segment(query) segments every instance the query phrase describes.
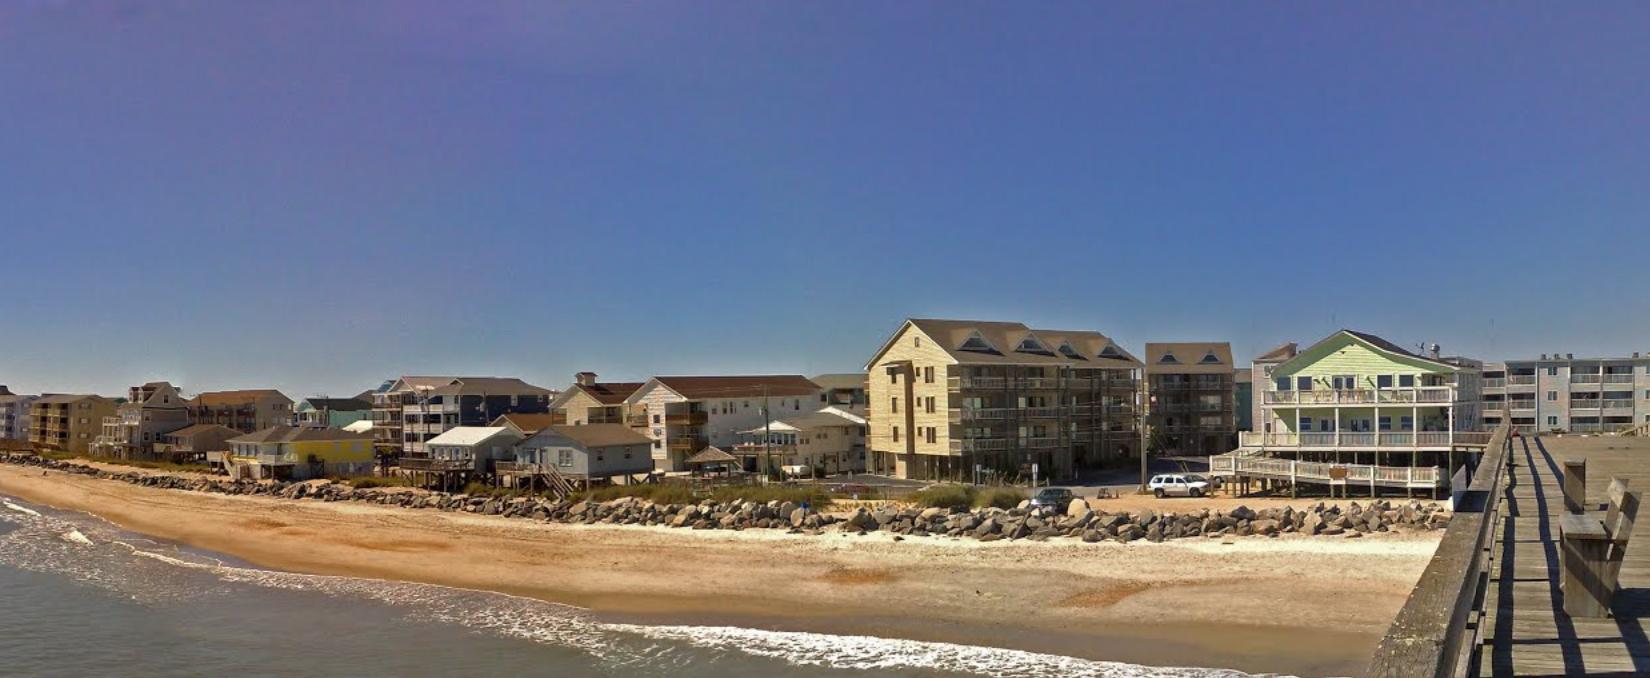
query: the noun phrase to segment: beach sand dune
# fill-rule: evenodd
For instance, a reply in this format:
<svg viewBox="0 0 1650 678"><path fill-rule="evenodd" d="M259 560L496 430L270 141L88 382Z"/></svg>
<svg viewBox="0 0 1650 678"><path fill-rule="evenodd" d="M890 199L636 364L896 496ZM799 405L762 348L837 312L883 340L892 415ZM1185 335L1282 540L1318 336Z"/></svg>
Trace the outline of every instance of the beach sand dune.
<svg viewBox="0 0 1650 678"><path fill-rule="evenodd" d="M0 492L58 508L91 512L131 530L228 554L264 567L302 572L395 579L499 591L585 607L613 621L737 626L958 642L1153 665L1197 665L1305 675L1356 674L1404 600L1437 545L1438 533L1391 534L1359 539L1290 537L1219 540L1188 539L1163 543L993 542L918 537L896 542L886 535L804 537L768 530L698 532L645 527L575 526L352 503L304 502L162 490L53 472L0 467Z"/></svg>

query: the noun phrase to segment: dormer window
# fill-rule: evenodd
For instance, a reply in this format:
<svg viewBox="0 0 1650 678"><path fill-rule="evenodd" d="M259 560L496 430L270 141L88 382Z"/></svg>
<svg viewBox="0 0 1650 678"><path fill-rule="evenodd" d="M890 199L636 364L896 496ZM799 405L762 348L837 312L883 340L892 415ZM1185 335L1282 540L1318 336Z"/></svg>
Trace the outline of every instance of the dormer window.
<svg viewBox="0 0 1650 678"><path fill-rule="evenodd" d="M997 354L998 350L987 341L983 336L976 332L969 337L960 345L958 350Z"/></svg>
<svg viewBox="0 0 1650 678"><path fill-rule="evenodd" d="M1098 354L1102 357L1120 359L1124 357L1119 350L1113 345L1108 345Z"/></svg>
<svg viewBox="0 0 1650 678"><path fill-rule="evenodd" d="M1178 359L1171 353L1166 353L1158 360L1159 364L1179 364Z"/></svg>
<svg viewBox="0 0 1650 678"><path fill-rule="evenodd" d="M1058 349L1058 352L1065 357L1076 360L1086 360L1077 350L1068 343L1062 343Z"/></svg>
<svg viewBox="0 0 1650 678"><path fill-rule="evenodd" d="M1200 364L1220 364L1221 362L1219 358L1210 350L1200 361Z"/></svg>
<svg viewBox="0 0 1650 678"><path fill-rule="evenodd" d="M1051 355L1051 352L1039 341L1033 337L1026 337L1020 341L1016 349L1016 352L1041 354L1046 355Z"/></svg>

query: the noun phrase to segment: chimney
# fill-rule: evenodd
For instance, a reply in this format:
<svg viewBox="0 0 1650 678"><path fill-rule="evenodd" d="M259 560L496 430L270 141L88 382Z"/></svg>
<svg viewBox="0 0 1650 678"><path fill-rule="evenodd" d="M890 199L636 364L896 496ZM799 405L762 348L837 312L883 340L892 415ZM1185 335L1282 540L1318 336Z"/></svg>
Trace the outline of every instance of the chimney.
<svg viewBox="0 0 1650 678"><path fill-rule="evenodd" d="M1633 352L1632 356L1635 360L1636 359L1640 358L1640 352Z"/></svg>
<svg viewBox="0 0 1650 678"><path fill-rule="evenodd" d="M1573 353L1566 353L1565 355L1567 360L1573 360L1574 358Z"/></svg>
<svg viewBox="0 0 1650 678"><path fill-rule="evenodd" d="M1436 360L1440 358L1441 346L1437 343L1431 343L1429 351L1429 358Z"/></svg>
<svg viewBox="0 0 1650 678"><path fill-rule="evenodd" d="M1545 361L1547 358L1547 354L1543 353L1541 353L1539 359Z"/></svg>
<svg viewBox="0 0 1650 678"><path fill-rule="evenodd" d="M575 378L575 384L582 386L591 386L595 384L597 379L597 374L593 372L584 371L576 373Z"/></svg>

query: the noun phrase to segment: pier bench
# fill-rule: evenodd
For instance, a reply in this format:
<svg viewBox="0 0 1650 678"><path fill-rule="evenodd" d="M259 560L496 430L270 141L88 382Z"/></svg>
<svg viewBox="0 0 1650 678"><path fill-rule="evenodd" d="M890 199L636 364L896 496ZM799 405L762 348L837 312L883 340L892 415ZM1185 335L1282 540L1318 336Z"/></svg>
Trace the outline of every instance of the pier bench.
<svg viewBox="0 0 1650 678"><path fill-rule="evenodd" d="M1607 617L1619 582L1619 576L1643 492L1629 491L1627 479L1612 478L1608 506L1603 516L1573 510L1583 508L1585 501L1585 466L1574 467L1566 462L1564 486L1567 511L1559 519L1560 530L1563 607L1566 614L1573 617ZM1574 483L1577 500L1572 506L1571 500ZM1573 468L1580 472L1571 474Z"/></svg>

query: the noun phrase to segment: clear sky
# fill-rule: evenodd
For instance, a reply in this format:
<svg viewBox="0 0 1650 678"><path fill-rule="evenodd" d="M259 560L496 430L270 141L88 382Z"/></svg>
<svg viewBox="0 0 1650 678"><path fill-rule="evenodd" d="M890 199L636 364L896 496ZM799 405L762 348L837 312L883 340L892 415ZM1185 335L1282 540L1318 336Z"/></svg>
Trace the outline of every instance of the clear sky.
<svg viewBox="0 0 1650 678"><path fill-rule="evenodd" d="M293 396L352 393L402 373L499 374L559 388L583 368L613 379L689 373L842 371L859 367L905 316L999 319L1106 332L1135 350L1147 341L1230 340L1241 361L1284 340L1313 341L1342 326L1485 358L1650 351L1650 3L1365 3L583 2L79 1L15 0L0 3L0 270L10 282L0 296L0 381L19 391L121 391L159 377L193 390L274 385Z"/></svg>

